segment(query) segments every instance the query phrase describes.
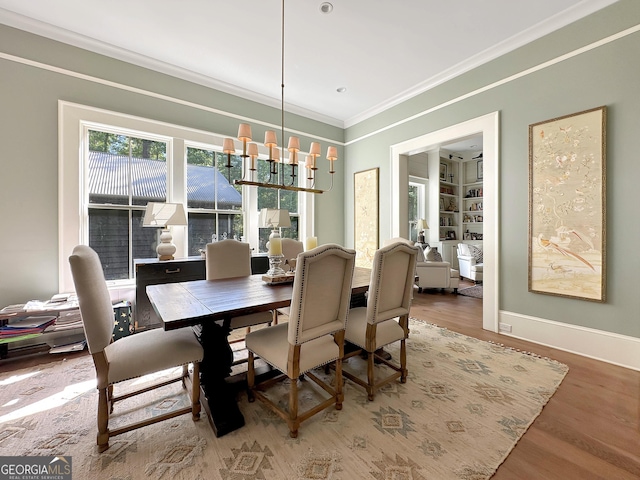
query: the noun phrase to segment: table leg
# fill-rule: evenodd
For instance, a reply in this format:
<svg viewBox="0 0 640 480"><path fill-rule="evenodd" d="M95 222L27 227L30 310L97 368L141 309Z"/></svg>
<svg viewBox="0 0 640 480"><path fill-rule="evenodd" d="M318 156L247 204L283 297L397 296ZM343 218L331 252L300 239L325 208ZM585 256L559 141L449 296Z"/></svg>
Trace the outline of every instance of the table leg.
<svg viewBox="0 0 640 480"><path fill-rule="evenodd" d="M230 375L233 358L233 354L227 338L231 330L226 326L222 326L214 322L210 322L201 325L199 338L204 350L204 357L200 367L201 401L208 416L216 437L220 437L245 425L244 419L238 407L236 397L236 391L225 379Z"/></svg>

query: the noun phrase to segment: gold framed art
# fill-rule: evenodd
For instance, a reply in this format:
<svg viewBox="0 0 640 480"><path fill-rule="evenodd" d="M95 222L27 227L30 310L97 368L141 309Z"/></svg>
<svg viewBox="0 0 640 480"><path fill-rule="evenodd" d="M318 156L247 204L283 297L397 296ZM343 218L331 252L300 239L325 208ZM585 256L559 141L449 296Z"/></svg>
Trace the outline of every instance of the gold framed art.
<svg viewBox="0 0 640 480"><path fill-rule="evenodd" d="M595 108L529 125L529 247L528 284L530 292L554 295L598 302L605 302L606 270L606 240L605 217L606 182L606 106Z"/></svg>
<svg viewBox="0 0 640 480"><path fill-rule="evenodd" d="M354 247L356 251L356 266L371 268L373 261L373 257L379 245L379 205L378 200L379 190L379 167L354 173Z"/></svg>

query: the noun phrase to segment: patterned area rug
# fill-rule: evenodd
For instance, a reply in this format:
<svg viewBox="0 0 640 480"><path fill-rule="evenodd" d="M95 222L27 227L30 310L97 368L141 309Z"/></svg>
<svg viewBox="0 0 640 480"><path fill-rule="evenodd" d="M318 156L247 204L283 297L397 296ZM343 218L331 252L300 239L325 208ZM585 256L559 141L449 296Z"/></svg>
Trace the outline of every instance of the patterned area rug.
<svg viewBox="0 0 640 480"><path fill-rule="evenodd" d="M475 286L462 289L459 289L458 292L459 295L468 296L476 298L483 298L483 286L481 285L475 285Z"/></svg>
<svg viewBox="0 0 640 480"><path fill-rule="evenodd" d="M216 439L205 416L197 423L187 415L114 437L107 452L99 454L95 445L97 396L92 360L89 356L53 362L43 367L0 374L0 455L72 455L73 478L122 480L145 479L233 480L308 479L399 479L489 479L561 384L568 370L563 364L468 337L413 319L408 347L409 378L405 384L390 383L369 403L364 390L347 380L345 387L345 404L340 412L332 407L302 423L298 439L290 439L286 423L266 409L260 402L248 403L244 392L238 396L247 426ZM179 383L161 390L116 404L115 426L119 418L156 413L189 401ZM307 400L319 394L313 382L302 381L301 396ZM364 361L353 357L344 368L366 372ZM287 385L270 390L278 400L287 400ZM398 359L397 348L387 350Z"/></svg>

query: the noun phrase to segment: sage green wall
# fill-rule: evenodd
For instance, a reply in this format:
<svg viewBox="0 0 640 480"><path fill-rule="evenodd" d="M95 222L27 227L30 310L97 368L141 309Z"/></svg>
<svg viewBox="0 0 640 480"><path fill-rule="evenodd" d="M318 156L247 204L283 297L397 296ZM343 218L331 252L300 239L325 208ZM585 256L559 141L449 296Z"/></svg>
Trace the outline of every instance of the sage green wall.
<svg viewBox="0 0 640 480"><path fill-rule="evenodd" d="M2 140L0 179L0 216L2 223L0 246L0 264L4 270L0 278L0 307L33 299L47 299L58 290L58 99L235 137L239 120L197 107L202 106L278 125L281 119L279 110L93 53L5 26L0 25L0 132ZM287 115L287 126L318 136L333 139L339 148L340 161L336 162L335 186L331 193L316 196L315 229L321 243L343 243L344 166L343 129L294 115ZM104 85L90 79L80 79L24 62L38 62L136 88L142 92L130 92L116 86ZM194 107L150 96L144 92L151 92L193 103ZM322 187L329 184L328 167L319 169L318 184ZM263 138L265 128L253 123L253 134L256 139ZM302 146L308 146L312 139L301 135Z"/></svg>
<svg viewBox="0 0 640 480"><path fill-rule="evenodd" d="M364 122L346 129L347 176L352 178L354 172L374 167L380 167L380 239L391 237L390 184L390 146L495 111L500 111L499 202L500 233L499 244L500 310L587 327L640 338L640 300L635 283L640 269L640 258L635 252L640 236L637 201L640 178L638 131L640 124L640 1L622 0L620 2L491 62ZM607 300L604 304L538 294L528 293L528 125L602 105L607 105L607 205L606 270ZM631 33L531 74L510 81L394 127L386 127L471 92L621 32L627 33ZM353 188L350 182L346 189L345 237L347 245L353 245ZM369 138L365 135L383 129Z"/></svg>

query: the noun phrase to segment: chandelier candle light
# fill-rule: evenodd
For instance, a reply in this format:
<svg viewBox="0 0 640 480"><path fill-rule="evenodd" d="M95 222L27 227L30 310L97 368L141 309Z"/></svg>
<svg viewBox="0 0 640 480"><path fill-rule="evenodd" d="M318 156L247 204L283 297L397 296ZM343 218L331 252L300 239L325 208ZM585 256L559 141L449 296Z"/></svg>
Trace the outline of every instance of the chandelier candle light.
<svg viewBox="0 0 640 480"><path fill-rule="evenodd" d="M258 157L258 147L256 143L249 143L252 139L251 125L244 123L240 124L237 137L242 143L243 179L234 181L236 185L245 185L319 194L329 191L333 188L334 163L338 158L336 146L328 146L326 158L329 162L329 173L331 177L330 189L324 190L315 187L317 166L316 161L321 154L321 145L317 142L311 142L308 154L305 159L308 187L297 186L297 169L299 165L300 139L295 136L290 136L287 144L288 158L288 164L290 168L290 182L286 183L284 173L285 161L284 141L285 137L284 106L284 64L285 2L282 0L281 58L281 120L282 156L278 147L277 133L273 130L266 130L265 135L264 146L268 148L269 176L266 181L255 181L256 161ZM235 152L234 139L226 138L222 150L228 155L227 160L228 178L231 170L230 156ZM244 178L245 169L249 171L249 179ZM278 164L282 164L279 170Z"/></svg>

